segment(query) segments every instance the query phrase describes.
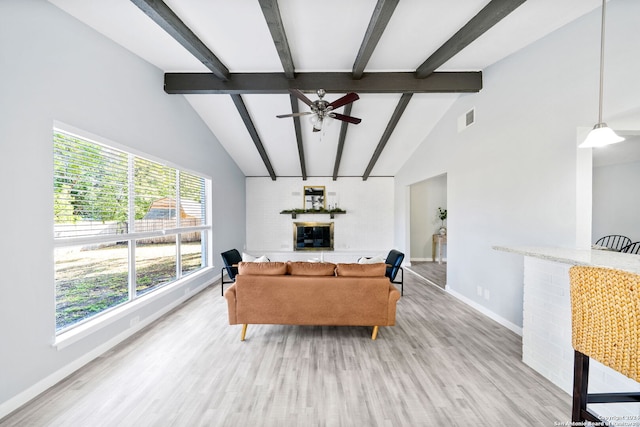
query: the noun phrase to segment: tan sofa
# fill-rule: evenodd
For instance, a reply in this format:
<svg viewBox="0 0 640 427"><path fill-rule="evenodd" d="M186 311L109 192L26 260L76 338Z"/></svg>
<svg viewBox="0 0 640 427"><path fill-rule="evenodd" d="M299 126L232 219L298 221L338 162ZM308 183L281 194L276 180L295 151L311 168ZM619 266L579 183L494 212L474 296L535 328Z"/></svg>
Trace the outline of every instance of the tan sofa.
<svg viewBox="0 0 640 427"><path fill-rule="evenodd" d="M399 292L385 275L386 264L345 264L289 262L268 262L266 263L239 263L235 283L224 292L228 304L229 324L243 324L241 340L245 340L247 324L320 325L373 326L372 339L376 339L379 326L395 326L396 304L400 297Z"/></svg>

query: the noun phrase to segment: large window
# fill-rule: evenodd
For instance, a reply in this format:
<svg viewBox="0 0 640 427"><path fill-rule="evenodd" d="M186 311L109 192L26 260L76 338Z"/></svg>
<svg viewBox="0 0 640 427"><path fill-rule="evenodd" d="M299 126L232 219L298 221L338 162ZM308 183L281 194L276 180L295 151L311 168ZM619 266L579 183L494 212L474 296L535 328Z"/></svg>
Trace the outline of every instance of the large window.
<svg viewBox="0 0 640 427"><path fill-rule="evenodd" d="M207 266L209 225L206 200L211 183L204 177L137 156L54 128L53 136L54 158L54 212L56 331L61 332L117 306L125 304Z"/></svg>

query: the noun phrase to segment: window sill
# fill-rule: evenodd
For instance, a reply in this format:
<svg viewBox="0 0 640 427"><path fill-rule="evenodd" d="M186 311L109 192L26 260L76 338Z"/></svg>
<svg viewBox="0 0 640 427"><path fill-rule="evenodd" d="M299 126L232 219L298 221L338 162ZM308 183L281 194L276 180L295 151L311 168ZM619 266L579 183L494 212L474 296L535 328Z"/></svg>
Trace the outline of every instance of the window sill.
<svg viewBox="0 0 640 427"><path fill-rule="evenodd" d="M180 298L176 299L176 306L191 297L194 293L198 292L208 286L209 281L190 287L198 279L202 279L204 276L213 272L213 267L206 267L179 280L135 300L114 308L100 315L95 318L61 333L55 336L53 345L57 350L61 350L93 334L103 328L115 322L123 319L129 317L141 308L155 301L168 293L173 292L177 289L184 288L184 295ZM141 319L137 316L132 316L129 321L129 329L134 328L139 329L156 319Z"/></svg>

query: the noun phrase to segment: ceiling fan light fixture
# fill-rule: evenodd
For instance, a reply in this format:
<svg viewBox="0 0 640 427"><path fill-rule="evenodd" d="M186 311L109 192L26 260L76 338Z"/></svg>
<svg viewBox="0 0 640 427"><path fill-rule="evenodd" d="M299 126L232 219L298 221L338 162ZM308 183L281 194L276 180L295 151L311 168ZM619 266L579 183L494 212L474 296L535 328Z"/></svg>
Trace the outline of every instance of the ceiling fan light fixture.
<svg viewBox="0 0 640 427"><path fill-rule="evenodd" d="M334 119L353 124L359 124L361 119L333 112L335 109L351 103L359 99L358 95L352 92L345 95L330 103L322 98L327 94L324 89L317 89L318 100L312 101L298 89L289 89L290 93L309 106L311 111L305 112L296 112L289 114L276 115L277 118L294 117L299 117L305 115L310 115L310 122L313 128L313 132L318 132L330 125L333 120L327 120L325 124L325 119Z"/></svg>
<svg viewBox="0 0 640 427"><path fill-rule="evenodd" d="M579 146L579 148L585 148L600 147L620 142L626 139L616 134L612 129L608 127L606 123L597 123L594 127L589 133L584 141Z"/></svg>
<svg viewBox="0 0 640 427"><path fill-rule="evenodd" d="M310 117L310 121L312 125L314 133L322 130L323 123L323 119L320 115L316 114L315 114Z"/></svg>

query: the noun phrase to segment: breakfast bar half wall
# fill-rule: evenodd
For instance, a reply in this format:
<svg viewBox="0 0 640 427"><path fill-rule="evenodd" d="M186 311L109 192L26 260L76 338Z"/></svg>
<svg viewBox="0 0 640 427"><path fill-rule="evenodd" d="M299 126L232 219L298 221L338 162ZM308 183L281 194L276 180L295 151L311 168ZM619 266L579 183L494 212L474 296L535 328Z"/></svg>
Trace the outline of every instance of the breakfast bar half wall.
<svg viewBox="0 0 640 427"><path fill-rule="evenodd" d="M569 269L574 265L604 267L640 274L640 256L611 251L546 247L527 247L493 246L496 250L524 256L524 269L522 358L524 362L567 393L572 394L574 352L572 345L571 307ZM626 391L640 391L640 384L592 359L590 369L589 392L600 393ZM627 416L640 418L640 410L637 404L618 404L598 405L595 410L603 417Z"/></svg>

